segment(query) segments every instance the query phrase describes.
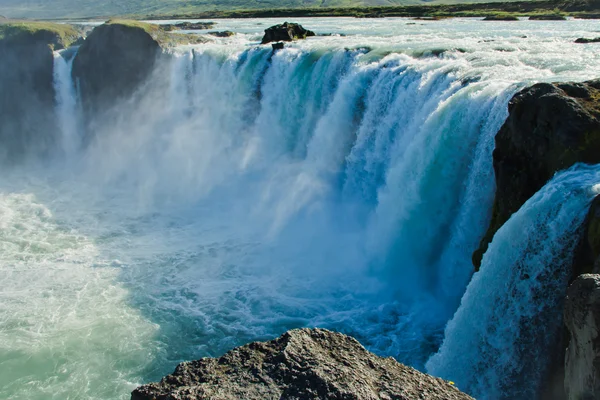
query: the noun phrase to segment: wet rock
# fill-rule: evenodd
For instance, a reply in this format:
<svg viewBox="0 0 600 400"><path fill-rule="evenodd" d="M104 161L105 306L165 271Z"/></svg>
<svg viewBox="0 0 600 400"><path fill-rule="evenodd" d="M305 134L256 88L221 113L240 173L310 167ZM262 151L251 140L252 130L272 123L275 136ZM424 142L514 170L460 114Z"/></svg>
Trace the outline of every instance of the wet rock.
<svg viewBox="0 0 600 400"><path fill-rule="evenodd" d="M262 40L261 44L265 44L273 42L288 41L296 40L300 39L304 39L308 37L315 36L315 34L313 31L307 30L299 24L295 23L291 23L285 22L285 23L273 26L265 30L265 34Z"/></svg>
<svg viewBox="0 0 600 400"><path fill-rule="evenodd" d="M482 257L495 233L508 219L516 211L558 171L566 169L578 162L595 164L600 162L600 80L581 83L566 83L558 84L540 83L525 89L515 95L509 104L509 116L496 136L496 147L493 154L493 161L497 187L490 226L473 258L474 267L479 268ZM586 268L577 264L580 257L576 256L574 271Z"/></svg>
<svg viewBox="0 0 600 400"><path fill-rule="evenodd" d="M510 15L489 15L491 16L487 16L482 20L485 21L519 21L518 17Z"/></svg>
<svg viewBox="0 0 600 400"><path fill-rule="evenodd" d="M600 275L585 274L577 278L568 290L565 306L564 315L565 322L571 337L566 355L565 372L565 387L569 400L577 400L596 399L600 398Z"/></svg>
<svg viewBox="0 0 600 400"><path fill-rule="evenodd" d="M215 24L214 22L183 22L181 23L173 24L169 24L159 25L162 29L167 31L182 30L206 30L214 28Z"/></svg>
<svg viewBox="0 0 600 400"><path fill-rule="evenodd" d="M392 358L381 358L369 352L354 339L345 335L321 329L300 329L290 331L273 341L252 343L232 350L219 359L208 358L180 364L172 375L167 376L159 383L154 383L140 387L132 393L132 400L190 400L194 399L297 400L304 399L357 400L393 399L402 400L427 399L451 400L472 399L467 395L462 393L451 384L441 379L432 377L400 364Z"/></svg>
<svg viewBox="0 0 600 400"><path fill-rule="evenodd" d="M217 32L218 31L210 32L208 34L213 36L222 38L231 37L235 35L235 32L230 31L226 30L227 31L223 31Z"/></svg>
<svg viewBox="0 0 600 400"><path fill-rule="evenodd" d="M595 37L597 38L579 38L575 40L575 43L581 44L596 43L600 42L600 37Z"/></svg>
<svg viewBox="0 0 600 400"><path fill-rule="evenodd" d="M527 19L531 20L552 21L564 21L568 19L564 16L559 14L554 14L556 15L537 15L531 16Z"/></svg>
<svg viewBox="0 0 600 400"><path fill-rule="evenodd" d="M275 43L272 43L273 52L274 51L280 50L284 49L285 45L283 42L279 42Z"/></svg>

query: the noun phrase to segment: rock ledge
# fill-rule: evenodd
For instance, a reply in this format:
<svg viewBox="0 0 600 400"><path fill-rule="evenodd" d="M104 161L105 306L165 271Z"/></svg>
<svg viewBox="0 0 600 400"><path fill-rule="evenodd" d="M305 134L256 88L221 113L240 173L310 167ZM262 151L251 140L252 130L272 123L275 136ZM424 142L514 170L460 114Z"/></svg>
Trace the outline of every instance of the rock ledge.
<svg viewBox="0 0 600 400"><path fill-rule="evenodd" d="M267 342L255 342L232 350L219 359L207 358L180 364L172 375L167 376L159 383L153 383L138 388L132 394L132 400L243 399L247 400L320 399L368 400L383 399L410 400L418 399L453 400L473 399L444 380L427 375L399 363L392 358L381 358L369 352L355 339L345 335L321 329L298 329L287 332L277 339Z"/></svg>

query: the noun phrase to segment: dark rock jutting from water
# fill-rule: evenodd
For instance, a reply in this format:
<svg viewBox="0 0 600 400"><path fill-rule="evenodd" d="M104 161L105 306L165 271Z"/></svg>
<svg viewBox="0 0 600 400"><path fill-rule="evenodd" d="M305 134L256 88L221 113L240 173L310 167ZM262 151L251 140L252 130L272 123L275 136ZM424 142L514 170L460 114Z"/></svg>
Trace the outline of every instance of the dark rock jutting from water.
<svg viewBox="0 0 600 400"><path fill-rule="evenodd" d="M220 31L208 32L208 34L217 37L222 38L231 37L235 35L235 32L230 31L226 30L227 31Z"/></svg>
<svg viewBox="0 0 600 400"><path fill-rule="evenodd" d="M491 16L487 16L482 20L485 21L519 21L518 17L510 15L489 15Z"/></svg>
<svg viewBox="0 0 600 400"><path fill-rule="evenodd" d="M170 24L166 24L160 25L160 28L167 31L182 30L206 30L214 28L215 24L214 22L180 22L182 23Z"/></svg>
<svg viewBox="0 0 600 400"><path fill-rule="evenodd" d="M447 381L427 375L399 363L392 358L381 358L369 352L352 337L321 329L296 329L288 332L276 339L268 342L255 342L232 350L219 359L207 358L180 364L172 375L168 375L159 383L154 383L139 387L132 394L131 400L200 400L205 399L234 400L302 400L307 399L370 400L385 399L408 400L422 399L429 400L468 400L473 398L461 392Z"/></svg>
<svg viewBox="0 0 600 400"><path fill-rule="evenodd" d="M579 38L575 40L575 43L579 44L598 43L600 42L600 37L595 37L597 38Z"/></svg>
<svg viewBox="0 0 600 400"><path fill-rule="evenodd" d="M307 30L299 24L295 23L291 23L285 22L285 23L273 26L265 30L265 34L263 37L261 44L267 44L272 42L291 41L301 39L305 39L316 35L313 31Z"/></svg>
<svg viewBox="0 0 600 400"><path fill-rule="evenodd" d="M535 15L531 16L528 18L529 20L548 21L565 21L568 19L564 16L559 14L551 14L547 15Z"/></svg>

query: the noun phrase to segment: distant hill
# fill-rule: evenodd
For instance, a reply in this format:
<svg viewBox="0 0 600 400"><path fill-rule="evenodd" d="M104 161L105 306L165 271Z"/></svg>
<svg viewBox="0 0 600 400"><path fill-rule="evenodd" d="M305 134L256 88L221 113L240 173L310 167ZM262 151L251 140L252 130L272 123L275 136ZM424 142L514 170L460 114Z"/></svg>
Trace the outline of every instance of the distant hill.
<svg viewBox="0 0 600 400"><path fill-rule="evenodd" d="M321 8L338 7L383 6L421 5L431 4L472 3L479 2L475 0L313 0L103 0L0 0L0 14L10 18L74 18L137 15L142 16L153 15L186 14L214 11L285 8L296 8L317 7Z"/></svg>

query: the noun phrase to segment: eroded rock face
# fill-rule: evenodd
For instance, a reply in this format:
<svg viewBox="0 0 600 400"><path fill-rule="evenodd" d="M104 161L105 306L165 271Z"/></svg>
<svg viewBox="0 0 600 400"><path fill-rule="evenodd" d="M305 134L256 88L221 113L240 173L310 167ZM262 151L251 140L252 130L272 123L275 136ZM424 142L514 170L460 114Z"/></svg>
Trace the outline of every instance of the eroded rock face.
<svg viewBox="0 0 600 400"><path fill-rule="evenodd" d="M165 377L161 382L143 386L132 392L132 400L190 400L194 399L247 400L325 399L363 400L380 399L412 400L419 399L467 400L471 398L444 380L432 377L400 364L392 358L381 358L369 352L354 339L345 335L321 329L300 329L289 331L274 341L253 343L232 350L219 359L208 358L180 364L172 375Z"/></svg>
<svg viewBox="0 0 600 400"><path fill-rule="evenodd" d="M590 400L600 398L600 275L585 274L578 277L568 290L564 314L565 323L570 333L571 337L566 356L565 375L565 386L569 400Z"/></svg>
<svg viewBox="0 0 600 400"><path fill-rule="evenodd" d="M578 162L595 164L600 162L600 80L581 83L550 84L546 83L536 84L517 93L509 103L509 116L496 137L496 147L493 154L493 160L497 186L491 222L478 250L473 254L473 262L476 268L480 267L481 259L495 233L508 219L516 211L558 171L568 168Z"/></svg>
<svg viewBox="0 0 600 400"><path fill-rule="evenodd" d="M122 99L130 97L135 90L151 75L158 56L161 52L161 48L157 40L142 26L137 26L118 23L108 23L94 29L80 48L74 62L72 73L80 92L84 112L88 121L92 115L101 116L103 112Z"/></svg>
<svg viewBox="0 0 600 400"><path fill-rule="evenodd" d="M287 41L291 41L299 39L304 39L308 37L315 36L315 34L313 31L307 30L299 24L295 23L291 23L285 22L285 23L273 26L265 30L265 34L262 40L261 44L267 44L273 42Z"/></svg>

